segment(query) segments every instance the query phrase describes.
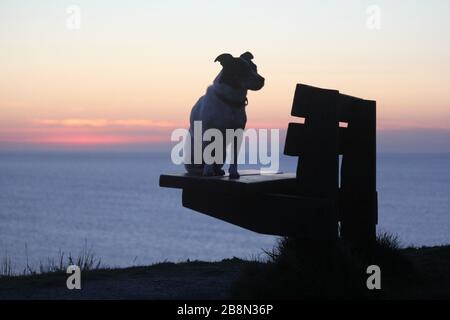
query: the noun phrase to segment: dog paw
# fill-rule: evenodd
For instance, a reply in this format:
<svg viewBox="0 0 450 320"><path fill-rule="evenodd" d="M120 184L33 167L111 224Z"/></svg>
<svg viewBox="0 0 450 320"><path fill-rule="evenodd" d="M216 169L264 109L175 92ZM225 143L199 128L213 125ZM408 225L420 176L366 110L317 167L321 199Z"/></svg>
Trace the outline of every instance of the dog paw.
<svg viewBox="0 0 450 320"><path fill-rule="evenodd" d="M222 169L217 169L216 171L216 175L220 176L224 176L225 175L225 171Z"/></svg>
<svg viewBox="0 0 450 320"><path fill-rule="evenodd" d="M239 173L237 172L233 172L231 173L230 171L229 178L232 179L239 179L240 177Z"/></svg>
<svg viewBox="0 0 450 320"><path fill-rule="evenodd" d="M237 165L233 164L231 164L228 171L229 173L230 180L231 179L238 179L240 176L237 169Z"/></svg>
<svg viewBox="0 0 450 320"><path fill-rule="evenodd" d="M211 176L215 176L216 174L214 168L211 166L206 166L203 168L203 172L202 175L205 176L209 177Z"/></svg>

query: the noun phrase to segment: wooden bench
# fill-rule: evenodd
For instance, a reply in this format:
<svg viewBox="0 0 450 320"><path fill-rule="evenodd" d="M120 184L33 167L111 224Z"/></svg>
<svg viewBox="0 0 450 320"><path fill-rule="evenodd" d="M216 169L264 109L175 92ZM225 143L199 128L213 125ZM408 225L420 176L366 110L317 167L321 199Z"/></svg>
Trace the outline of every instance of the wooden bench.
<svg viewBox="0 0 450 320"><path fill-rule="evenodd" d="M340 237L356 243L367 243L375 240L377 219L376 166L376 102L341 94L336 90L331 90L298 84L295 93L291 116L304 118L304 123L289 123L286 139L284 154L299 157L296 173L259 174L259 171L241 171L241 179L235 180L226 177L202 177L186 174L160 175L160 186L182 189L182 202L183 206L256 232L265 234L296 237L317 240L334 240ZM338 155L342 155L341 162Z"/></svg>

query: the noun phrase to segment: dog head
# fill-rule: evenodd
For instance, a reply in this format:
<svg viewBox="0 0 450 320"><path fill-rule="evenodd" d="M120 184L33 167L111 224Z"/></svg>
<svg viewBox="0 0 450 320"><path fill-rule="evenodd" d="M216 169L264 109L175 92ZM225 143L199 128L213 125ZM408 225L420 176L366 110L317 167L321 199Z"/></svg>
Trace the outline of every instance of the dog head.
<svg viewBox="0 0 450 320"><path fill-rule="evenodd" d="M220 83L224 83L234 88L250 90L260 90L264 85L265 80L257 71L257 66L252 62L253 56L250 52L245 52L238 58L233 57L231 54L225 53L218 56L215 60L215 62L219 61L223 68L221 77L219 81Z"/></svg>

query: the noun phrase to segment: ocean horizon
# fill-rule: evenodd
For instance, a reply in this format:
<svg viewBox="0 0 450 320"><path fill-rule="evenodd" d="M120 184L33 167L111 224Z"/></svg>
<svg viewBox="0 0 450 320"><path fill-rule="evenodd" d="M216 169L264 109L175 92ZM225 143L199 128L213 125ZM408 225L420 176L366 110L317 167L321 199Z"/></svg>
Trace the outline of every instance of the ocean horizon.
<svg viewBox="0 0 450 320"><path fill-rule="evenodd" d="M271 250L276 243L277 237L258 234L182 207L180 190L162 189L158 185L159 175L163 173L184 172L183 166L172 165L169 152L45 151L2 151L0 157L0 258L7 257L11 260L13 268L19 272L29 265L35 267L49 259L55 259L62 252L76 256L88 246L103 265L111 267L123 267L169 261L201 260L212 261L235 257L265 259L264 250ZM379 201L379 217L378 232L388 232L397 236L403 246L430 246L450 243L450 226L448 219L450 206L450 153L379 153L377 174ZM280 170L284 172L295 171L296 158L281 156Z"/></svg>

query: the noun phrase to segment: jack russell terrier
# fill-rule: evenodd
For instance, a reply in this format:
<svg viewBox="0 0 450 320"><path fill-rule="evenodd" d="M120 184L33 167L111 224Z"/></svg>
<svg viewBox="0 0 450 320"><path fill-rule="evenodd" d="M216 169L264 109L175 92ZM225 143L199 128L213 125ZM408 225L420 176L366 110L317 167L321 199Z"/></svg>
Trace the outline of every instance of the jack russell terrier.
<svg viewBox="0 0 450 320"><path fill-rule="evenodd" d="M264 86L265 79L257 73L257 66L252 62L253 56L250 52L245 52L238 58L234 57L230 54L226 53L220 55L214 60L222 65L222 70L215 79L212 85L208 87L206 93L197 102L192 109L190 116L190 146L187 151L191 153L187 155L190 159L189 163L185 162L185 167L188 173L205 176L221 176L226 173L222 169L224 161L218 163L206 164L203 158L203 151L210 142L203 142L202 147L202 159L201 163L194 163L193 159L194 137L194 122L201 121L203 134L207 129L219 129L224 138L227 129L231 129L235 130L240 129L244 130L247 120L245 108L247 104L247 90L258 91ZM237 139L237 142L233 143L234 148L233 151L234 158L229 167L229 178L236 179L240 177L237 168L237 151L239 149L241 140ZM226 144L224 141L223 152L223 157L225 160Z"/></svg>

